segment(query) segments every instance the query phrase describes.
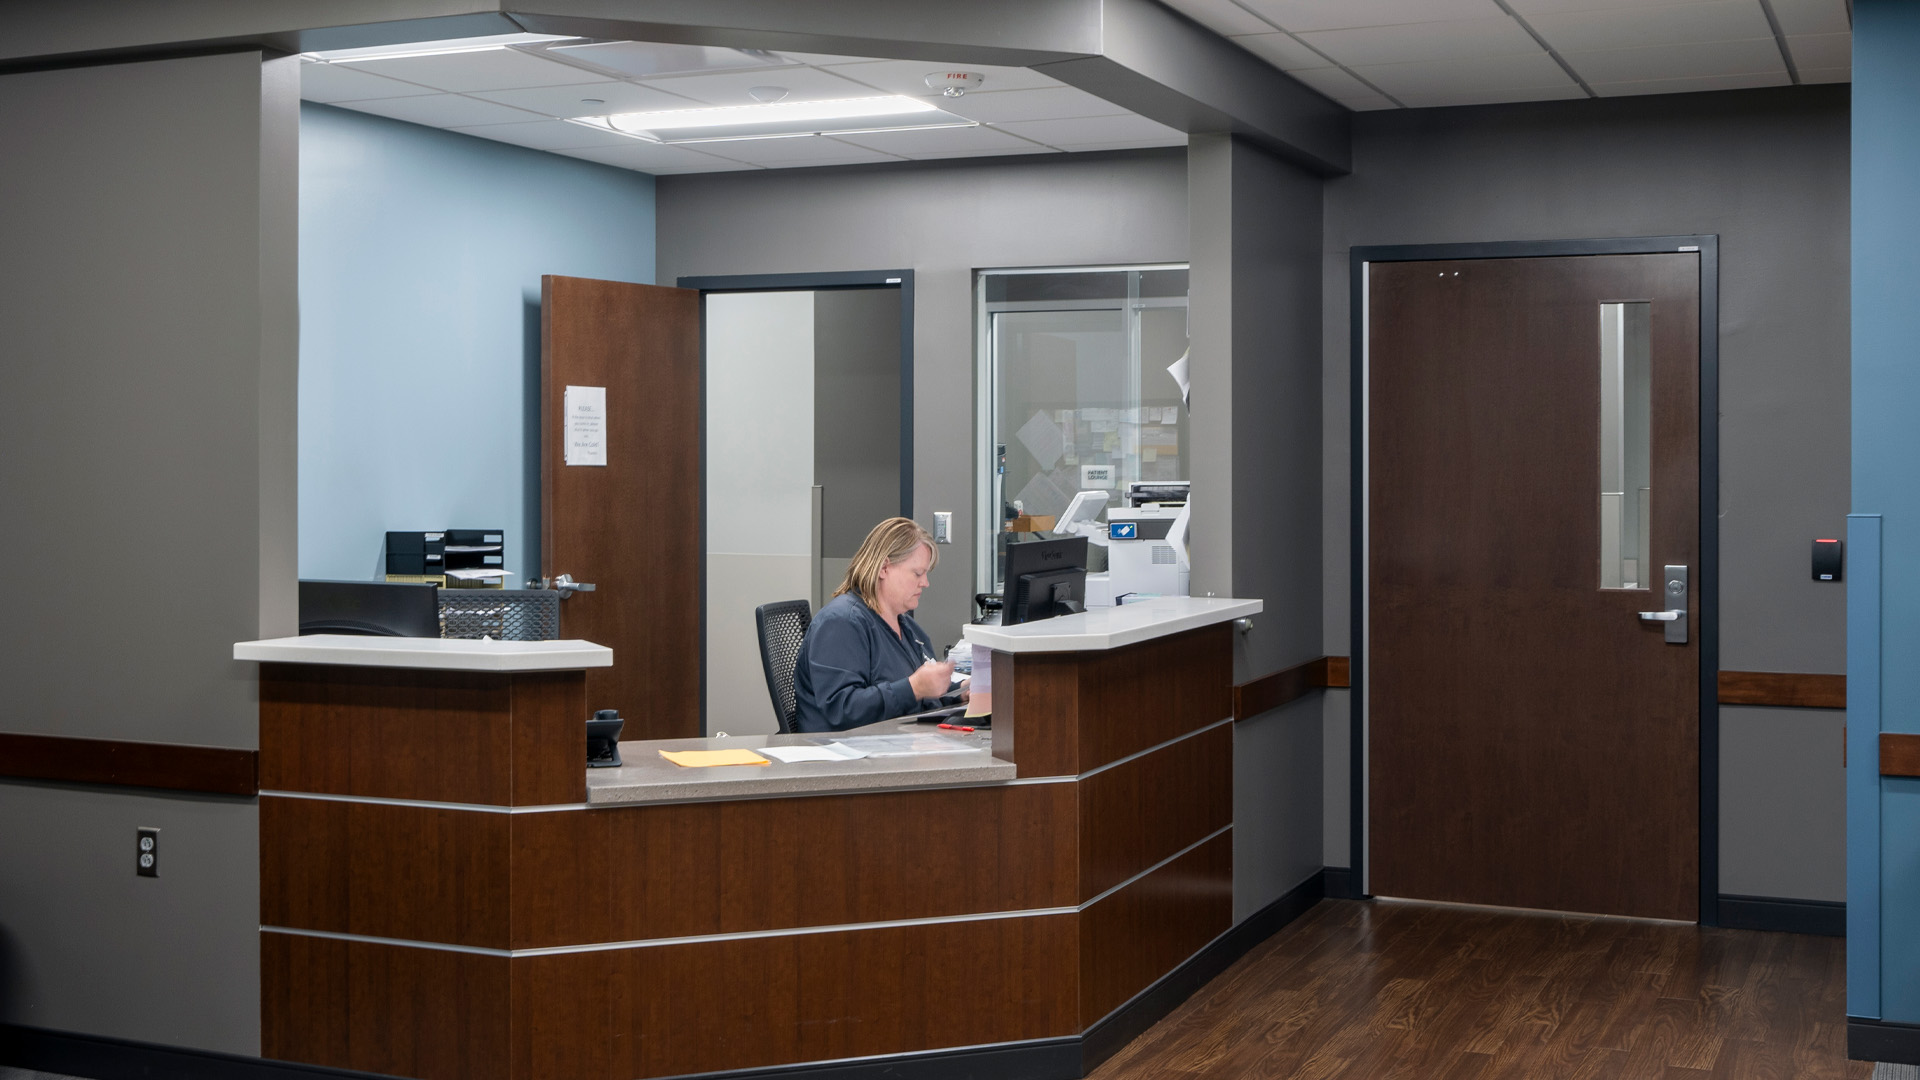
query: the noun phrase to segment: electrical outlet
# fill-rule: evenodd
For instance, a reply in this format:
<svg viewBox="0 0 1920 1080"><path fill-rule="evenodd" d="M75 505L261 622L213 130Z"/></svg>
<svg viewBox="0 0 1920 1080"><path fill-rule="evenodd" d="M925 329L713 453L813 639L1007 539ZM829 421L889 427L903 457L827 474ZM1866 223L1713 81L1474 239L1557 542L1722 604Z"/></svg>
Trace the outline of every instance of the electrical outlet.
<svg viewBox="0 0 1920 1080"><path fill-rule="evenodd" d="M952 542L951 534L953 513L949 511L935 511L934 516L934 525L933 534L936 544L948 544Z"/></svg>
<svg viewBox="0 0 1920 1080"><path fill-rule="evenodd" d="M138 876L151 877L158 877L158 840L160 829L151 827L138 827L137 832L137 851L136 872Z"/></svg>

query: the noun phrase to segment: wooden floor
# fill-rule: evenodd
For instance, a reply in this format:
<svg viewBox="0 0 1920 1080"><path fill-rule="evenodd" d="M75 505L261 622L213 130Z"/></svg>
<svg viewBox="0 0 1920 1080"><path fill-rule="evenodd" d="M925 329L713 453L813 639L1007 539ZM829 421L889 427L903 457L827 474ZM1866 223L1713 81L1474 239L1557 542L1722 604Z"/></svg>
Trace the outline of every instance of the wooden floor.
<svg viewBox="0 0 1920 1080"><path fill-rule="evenodd" d="M1872 1077L1873 1065L1845 1060L1844 941L1834 938L1709 929L1679 924L1398 902L1325 901L1254 950L1175 1012L1090 1075L1095 1080L1117 1080L1184 1075L1227 1078L1407 1078L1411 1080L1810 1080Z"/></svg>

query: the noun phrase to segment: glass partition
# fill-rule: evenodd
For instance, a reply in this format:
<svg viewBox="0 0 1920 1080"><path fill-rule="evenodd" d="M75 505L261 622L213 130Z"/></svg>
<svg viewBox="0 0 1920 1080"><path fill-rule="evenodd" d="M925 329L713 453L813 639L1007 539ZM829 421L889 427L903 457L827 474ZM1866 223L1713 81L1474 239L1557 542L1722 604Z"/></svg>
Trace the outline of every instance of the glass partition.
<svg viewBox="0 0 1920 1080"><path fill-rule="evenodd" d="M1646 572L1650 516L1650 405L1651 399L1650 302L1608 302L1600 305L1600 535L1601 589L1647 589Z"/></svg>
<svg viewBox="0 0 1920 1080"><path fill-rule="evenodd" d="M1112 268L982 271L977 279L979 493L976 580L979 591L1000 591L999 569L1007 540L1016 534L1051 531L1078 491L1102 491L1116 504L1129 481L1188 479L1188 417L1179 385L1167 369L1187 351L1187 268L1175 265ZM1104 548L1089 553L1098 571Z"/></svg>

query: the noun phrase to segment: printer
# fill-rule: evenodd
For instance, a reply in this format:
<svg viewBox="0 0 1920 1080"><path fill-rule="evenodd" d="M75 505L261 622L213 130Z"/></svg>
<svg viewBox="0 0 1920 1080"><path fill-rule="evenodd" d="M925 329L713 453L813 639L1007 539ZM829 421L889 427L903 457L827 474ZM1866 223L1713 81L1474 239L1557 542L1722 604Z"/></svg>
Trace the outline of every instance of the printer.
<svg viewBox="0 0 1920 1080"><path fill-rule="evenodd" d="M1085 535L1108 553L1108 571L1087 575L1086 596L1087 606L1111 606L1152 596L1189 596L1191 561L1186 541L1190 522L1190 481L1136 481L1128 483L1121 506L1105 507L1109 492L1083 491L1078 494L1056 528L1056 533ZM1102 507L1106 513L1105 525L1096 520Z"/></svg>

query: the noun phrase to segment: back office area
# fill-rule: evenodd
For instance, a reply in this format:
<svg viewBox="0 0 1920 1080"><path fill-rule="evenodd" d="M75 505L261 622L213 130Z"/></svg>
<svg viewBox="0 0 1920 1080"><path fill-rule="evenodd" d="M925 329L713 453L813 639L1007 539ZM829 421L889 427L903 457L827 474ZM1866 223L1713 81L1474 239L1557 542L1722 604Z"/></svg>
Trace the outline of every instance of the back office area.
<svg viewBox="0 0 1920 1080"><path fill-rule="evenodd" d="M123 4L19 14L0 61L1 322L10 332L0 378L0 560L32 573L0 650L0 961L0 1048L64 1037L259 1058L262 1046L261 785L249 774L261 745L258 669L233 659L233 643L293 634L298 578L372 576L380 553L366 541L401 519L505 525L528 577L541 571L540 275L671 285L688 278L911 270L910 511L922 524L951 509L955 532L918 615L943 648L970 618L980 540L977 287L983 269L1188 266L1194 595L1261 599L1251 630L1232 634L1231 920L1242 952L1326 895L1371 894L1368 836L1381 820L1366 753L1366 526L1367 380L1354 366L1366 322L1355 254L1613 238L1714 237L1717 432L1700 460L1717 478L1704 561L1715 575L1711 704L1701 715L1700 914L1713 925L1846 936L1853 1056L1920 1063L1920 919L1912 918L1914 684L1905 657L1920 621L1911 461L1920 387L1906 354L1913 308L1898 291L1919 226L1910 205L1919 18L1890 0L1852 5L1853 82L1352 112L1184 15L1145 0L1074 0L1051 13L852 2L806 15L750 0L713 19L638 0L596 13L559 1L456 16L406 3L352 25L320 3L253 17L191 2L164 19ZM836 56L1035 70L1185 137L905 160L863 144L806 167L594 159L303 97L300 52L524 32L782 51L832 75ZM229 751L183 771L63 760L38 737ZM1493 703L1521 673L1496 669L1450 675L1449 693ZM162 829L166 874L142 879L129 867L136 827ZM1844 581L1809 578L1809 541L1848 539Z"/></svg>

